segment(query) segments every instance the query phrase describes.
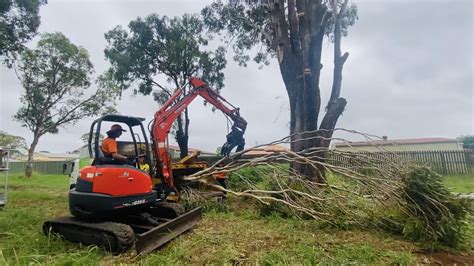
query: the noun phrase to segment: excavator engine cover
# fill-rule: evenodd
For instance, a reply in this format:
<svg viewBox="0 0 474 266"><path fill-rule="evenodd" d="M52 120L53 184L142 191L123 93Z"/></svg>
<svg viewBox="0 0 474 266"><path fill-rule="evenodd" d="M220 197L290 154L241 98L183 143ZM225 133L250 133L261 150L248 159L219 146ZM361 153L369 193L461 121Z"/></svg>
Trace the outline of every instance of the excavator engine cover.
<svg viewBox="0 0 474 266"><path fill-rule="evenodd" d="M157 192L152 189L152 182L148 174L136 168L124 165L103 165L99 166L89 166L82 168L75 188L70 190L69 195L69 205L71 213L76 217L89 219L110 217L127 213L139 211L142 208L154 203L157 198Z"/></svg>

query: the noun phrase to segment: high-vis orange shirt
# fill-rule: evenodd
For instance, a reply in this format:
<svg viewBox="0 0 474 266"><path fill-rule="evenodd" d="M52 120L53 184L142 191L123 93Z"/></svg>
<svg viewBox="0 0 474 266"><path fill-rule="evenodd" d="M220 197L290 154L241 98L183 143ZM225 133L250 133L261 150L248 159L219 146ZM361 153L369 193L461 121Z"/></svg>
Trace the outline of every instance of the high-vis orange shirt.
<svg viewBox="0 0 474 266"><path fill-rule="evenodd" d="M224 172L219 172L212 175L217 179L226 179L227 177L226 173Z"/></svg>
<svg viewBox="0 0 474 266"><path fill-rule="evenodd" d="M101 148L104 154L107 155L112 155L113 153L117 153L117 143L115 139L111 138L107 138L102 141L102 144Z"/></svg>

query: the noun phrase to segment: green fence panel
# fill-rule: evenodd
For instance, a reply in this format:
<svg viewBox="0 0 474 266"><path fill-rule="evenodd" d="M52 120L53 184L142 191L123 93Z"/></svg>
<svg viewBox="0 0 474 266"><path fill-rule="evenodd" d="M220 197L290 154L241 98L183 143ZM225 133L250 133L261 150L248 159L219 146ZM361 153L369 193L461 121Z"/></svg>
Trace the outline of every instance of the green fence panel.
<svg viewBox="0 0 474 266"><path fill-rule="evenodd" d="M36 172L44 174L63 174L64 164L67 164L68 161L48 161L46 162L33 162L33 171ZM26 162L10 162L10 172L15 173L23 172L26 166Z"/></svg>

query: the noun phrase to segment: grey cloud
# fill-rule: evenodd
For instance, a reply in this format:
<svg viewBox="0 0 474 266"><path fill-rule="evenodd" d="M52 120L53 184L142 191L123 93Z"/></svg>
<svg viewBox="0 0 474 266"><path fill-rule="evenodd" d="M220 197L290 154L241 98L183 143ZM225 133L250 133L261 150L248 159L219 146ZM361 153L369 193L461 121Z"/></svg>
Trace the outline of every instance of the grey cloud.
<svg viewBox="0 0 474 266"><path fill-rule="evenodd" d="M472 93L473 89L472 48L473 27L472 20L472 2L468 1L448 2L426 1L419 2L394 1L390 2L363 2L359 4L359 21L343 44L347 46L356 46L356 58L350 57L344 72L344 84L343 93L349 100L347 110L339 125L363 130L382 135L397 137L416 137L439 136L453 137L473 132Z"/></svg>
<svg viewBox="0 0 474 266"><path fill-rule="evenodd" d="M345 66L342 94L349 101L346 110L340 119L338 126L396 138L429 137L441 136L452 137L473 132L473 25L473 3L469 1L354 1L359 7L359 20L343 41L343 49L351 54ZM125 26L138 16L145 16L153 12L163 15L173 16L189 12L198 12L208 1L51 1L41 10L42 20L41 31L62 31L75 43L88 49L98 75L108 67L103 54L105 46L104 33L119 24ZM235 105L241 107L241 113L249 122L246 138L249 145L266 143L288 134L289 110L287 97L276 61L261 70L252 64L247 68L239 68L232 60L229 53L225 87L221 94ZM222 114L211 112L210 107L204 107L201 100L191 104L190 146L213 152L225 139L226 121ZM28 133L10 118L19 106L20 87L10 70L0 69L1 112L0 128L12 133L29 137ZM39 150L70 151L81 145L80 136L87 131L92 118L61 130L59 135L46 135L39 145ZM116 107L121 113L144 117L149 121L158 107L151 97L134 95L128 90ZM332 44L325 43L323 61L324 66L321 86L324 106L329 95L332 79Z"/></svg>

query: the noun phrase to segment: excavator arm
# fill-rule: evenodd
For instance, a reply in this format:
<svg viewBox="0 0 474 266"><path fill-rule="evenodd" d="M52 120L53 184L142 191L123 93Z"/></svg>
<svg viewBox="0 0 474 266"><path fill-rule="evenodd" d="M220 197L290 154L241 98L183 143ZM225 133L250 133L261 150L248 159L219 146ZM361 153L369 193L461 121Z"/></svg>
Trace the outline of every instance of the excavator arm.
<svg viewBox="0 0 474 266"><path fill-rule="evenodd" d="M173 123L182 113L189 104L198 96L200 96L217 109L221 111L233 121L231 131L226 137L226 141L222 147L221 154L225 156L229 155L233 148L237 147L237 151L244 150L245 141L243 136L245 132L247 124L246 120L240 116L239 109L233 106L224 98L208 86L208 84L197 78L193 77L188 80L191 88L188 94L184 96L184 88L178 88L173 94L154 115L154 121L152 129L152 137L157 165L158 169L167 185L172 189L174 186L171 164L171 157L168 151L168 135Z"/></svg>

